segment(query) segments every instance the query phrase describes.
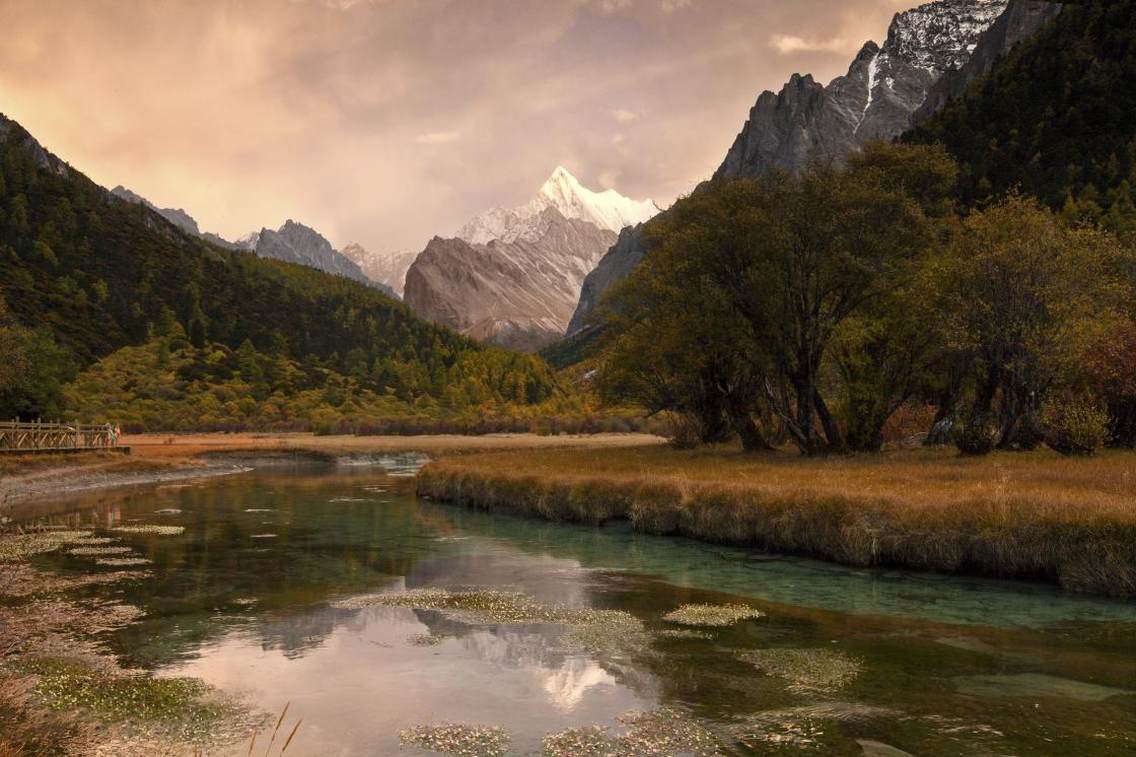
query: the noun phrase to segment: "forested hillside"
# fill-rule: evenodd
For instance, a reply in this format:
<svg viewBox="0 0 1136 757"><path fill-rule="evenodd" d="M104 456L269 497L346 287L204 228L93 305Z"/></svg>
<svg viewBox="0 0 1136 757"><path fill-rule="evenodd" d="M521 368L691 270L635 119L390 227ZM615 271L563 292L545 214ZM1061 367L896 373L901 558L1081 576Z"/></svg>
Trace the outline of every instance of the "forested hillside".
<svg viewBox="0 0 1136 757"><path fill-rule="evenodd" d="M537 359L484 348L446 329L420 321L403 305L364 285L307 268L221 249L183 233L148 208L118 199L44 150L21 126L0 116L0 298L7 302L7 313L0 307L0 343L5 364L23 366L0 377L0 415L65 412L57 390L81 369L122 348L180 336L197 350L215 344L232 351L247 345L260 353L296 364L313 376L324 370L351 377L361 388L408 403L460 394L464 403L533 403L545 400L555 391L552 376Z"/></svg>
<svg viewBox="0 0 1136 757"><path fill-rule="evenodd" d="M961 164L960 190L963 200L971 204L997 196L1014 187L1079 220L1100 221L1111 230L1128 236L1136 232L1136 119L1136 0L1094 0L1067 4L1054 23L1036 37L1020 44L991 74L907 137L912 142L944 144Z"/></svg>

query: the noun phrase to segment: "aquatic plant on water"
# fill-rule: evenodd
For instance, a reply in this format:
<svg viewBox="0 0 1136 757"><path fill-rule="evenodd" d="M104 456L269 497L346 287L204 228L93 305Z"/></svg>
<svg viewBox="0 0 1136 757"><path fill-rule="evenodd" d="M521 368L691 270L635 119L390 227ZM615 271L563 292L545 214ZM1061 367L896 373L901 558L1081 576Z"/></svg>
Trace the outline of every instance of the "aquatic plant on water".
<svg viewBox="0 0 1136 757"><path fill-rule="evenodd" d="M627 712L617 719L626 730L622 733L614 733L600 726L569 729L545 736L542 745L543 757L641 757L682 754L698 757L721 754L723 746L719 738L695 718L680 710L669 708L662 708L647 712Z"/></svg>
<svg viewBox="0 0 1136 757"><path fill-rule="evenodd" d="M21 562L35 555L48 553L56 551L65 544L89 537L93 534L89 531L56 530L56 531L11 534L0 538L0 563Z"/></svg>
<svg viewBox="0 0 1136 757"><path fill-rule="evenodd" d="M119 547L81 547L70 549L67 553L74 556L91 556L126 554L133 550L129 547L121 546Z"/></svg>
<svg viewBox="0 0 1136 757"><path fill-rule="evenodd" d="M498 757L508 752L511 738L508 732L497 726L451 724L447 723L438 725L419 725L399 732L400 741L404 745L413 745L436 753L454 755L462 757Z"/></svg>
<svg viewBox="0 0 1136 757"><path fill-rule="evenodd" d="M748 606L736 604L721 605L705 604L686 604L663 616L665 621L681 625L697 627L726 627L744 619L754 619L763 617L764 613Z"/></svg>
<svg viewBox="0 0 1136 757"><path fill-rule="evenodd" d="M765 674L785 680L789 690L798 693L831 694L846 686L860 674L863 664L861 660L844 654L838 651L824 648L775 648L743 651L739 656Z"/></svg>
<svg viewBox="0 0 1136 757"><path fill-rule="evenodd" d="M122 533L164 536L174 536L181 535L186 529L182 526L158 525L139 525L137 526L124 526L116 527L110 530Z"/></svg>

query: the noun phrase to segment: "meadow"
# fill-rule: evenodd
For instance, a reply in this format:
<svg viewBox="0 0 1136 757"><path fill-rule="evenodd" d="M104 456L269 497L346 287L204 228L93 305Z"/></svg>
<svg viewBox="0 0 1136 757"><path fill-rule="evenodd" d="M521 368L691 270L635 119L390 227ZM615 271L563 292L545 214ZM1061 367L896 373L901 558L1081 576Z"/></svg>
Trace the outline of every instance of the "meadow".
<svg viewBox="0 0 1136 757"><path fill-rule="evenodd" d="M809 459L787 453L746 454L729 447L694 450L649 447L634 449L505 451L448 457L429 464L419 476L419 495L471 507L595 525L626 519L638 531L811 556L853 566L877 566L1055 582L1070 590L1117 596L1136 595L1136 454L1116 452L1083 459L1063 458L1051 452L1005 453L971 459L946 450L902 450L879 455Z"/></svg>

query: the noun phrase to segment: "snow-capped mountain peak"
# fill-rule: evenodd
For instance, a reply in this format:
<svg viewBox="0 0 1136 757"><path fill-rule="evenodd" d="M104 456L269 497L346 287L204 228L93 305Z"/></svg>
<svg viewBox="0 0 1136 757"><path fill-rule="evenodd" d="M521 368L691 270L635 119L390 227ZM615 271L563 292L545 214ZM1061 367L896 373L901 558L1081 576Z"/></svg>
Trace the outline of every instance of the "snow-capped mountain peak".
<svg viewBox="0 0 1136 757"><path fill-rule="evenodd" d="M515 208L494 208L475 217L458 231L457 237L474 244L486 244L494 239L509 243L519 240L538 238L543 232L542 213L549 208L553 208L566 218L589 222L603 230L617 232L628 226L634 226L651 218L660 211L652 200L637 201L627 198L612 188L599 193L587 188L565 167L559 165L529 203Z"/></svg>
<svg viewBox="0 0 1136 757"><path fill-rule="evenodd" d="M625 197L612 188L599 193L584 187L564 166L558 166L540 190L537 202L554 207L566 217L589 221L602 229L617 232L628 226L634 226L649 219L659 212L659 208L649 199L640 202Z"/></svg>

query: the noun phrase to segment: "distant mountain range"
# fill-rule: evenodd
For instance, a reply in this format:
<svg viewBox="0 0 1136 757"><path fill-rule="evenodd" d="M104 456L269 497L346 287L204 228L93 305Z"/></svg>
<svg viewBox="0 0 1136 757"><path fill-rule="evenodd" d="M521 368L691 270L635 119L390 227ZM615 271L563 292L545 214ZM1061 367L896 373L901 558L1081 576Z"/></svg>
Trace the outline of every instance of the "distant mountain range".
<svg viewBox="0 0 1136 757"><path fill-rule="evenodd" d="M824 86L808 75L794 74L779 93L762 92L713 179L755 177L773 169L799 173L815 160L841 161L871 141L895 139L963 93L969 83L989 72L994 63L1019 41L1033 36L1060 12L1061 5L1033 0L938 0L895 15L883 46L870 41L863 46L844 75ZM568 327L569 337L586 328L587 317L606 291L633 270L645 253L641 226L627 230L583 282L580 300Z"/></svg>
<svg viewBox="0 0 1136 757"><path fill-rule="evenodd" d="M230 242L215 234L201 232L195 219L183 209L161 208L143 197L120 185L111 190L111 194L129 202L150 208L188 235L200 238L228 250L249 250L262 257L275 259L307 266L331 274L345 277L377 288L394 297L400 297L384 280L367 276L358 264L348 256L334 249L329 241L312 228L289 219L277 230L264 229L247 235L236 242Z"/></svg>
<svg viewBox="0 0 1136 757"><path fill-rule="evenodd" d="M558 166L530 203L511 209L496 208L471 219L453 239L433 238L406 273L405 301L420 315L475 338L523 350L536 350L562 337L578 300L583 280L614 242L620 229L646 220L660 211L651 200L634 201L611 189L599 193L586 188L566 169Z"/></svg>
<svg viewBox="0 0 1136 757"><path fill-rule="evenodd" d="M339 252L359 266L368 278L393 290L399 297L403 295L407 271L418 255L416 251L399 251L386 253L370 251L358 244L352 243L343 247Z"/></svg>

